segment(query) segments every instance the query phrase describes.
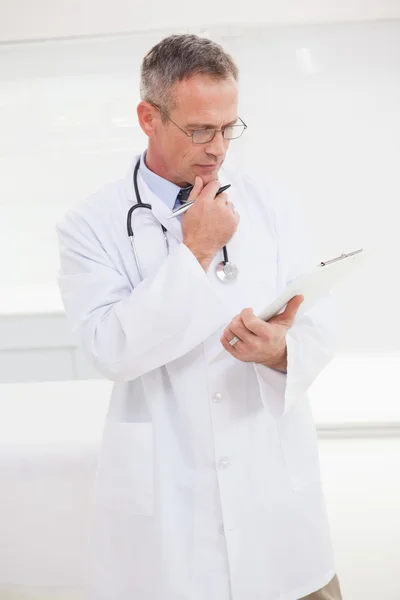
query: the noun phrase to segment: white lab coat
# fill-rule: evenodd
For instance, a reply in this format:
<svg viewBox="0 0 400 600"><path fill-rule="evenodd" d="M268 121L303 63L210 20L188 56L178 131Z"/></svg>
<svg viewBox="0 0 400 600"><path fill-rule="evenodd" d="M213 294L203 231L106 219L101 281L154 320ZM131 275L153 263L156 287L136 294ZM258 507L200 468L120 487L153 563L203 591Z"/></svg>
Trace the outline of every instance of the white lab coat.
<svg viewBox="0 0 400 600"><path fill-rule="evenodd" d="M96 483L91 560L88 582L90 600L296 600L325 585L335 574L329 531L320 482L316 436L306 391L333 354L329 297L297 320L287 336L288 375L255 364L239 362L227 354L225 359L210 365L210 360L221 350L220 337L229 320L247 306L257 311L284 289L288 281L310 266L311 259L291 208L275 200L268 190L246 178L223 170L219 181L232 184L229 194L241 216L240 227L228 245L229 258L239 267L239 277L235 283L223 284L215 277L215 265L223 256L218 252L207 275L182 240L180 221L165 219L170 211L138 178L143 201L151 204L154 210L134 212L136 242L146 280L140 283L126 228L127 211L135 201L131 169L125 179L109 185L67 213L57 227L61 254L60 287L68 316L86 352L98 370L115 383L105 427ZM168 229L170 255L166 250L159 222Z"/></svg>

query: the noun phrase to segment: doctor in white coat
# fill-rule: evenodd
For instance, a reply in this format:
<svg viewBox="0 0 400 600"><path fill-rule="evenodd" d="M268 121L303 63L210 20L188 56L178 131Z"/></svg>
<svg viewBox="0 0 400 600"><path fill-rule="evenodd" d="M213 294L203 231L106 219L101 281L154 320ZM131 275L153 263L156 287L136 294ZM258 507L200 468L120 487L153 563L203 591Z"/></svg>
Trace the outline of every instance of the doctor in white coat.
<svg viewBox="0 0 400 600"><path fill-rule="evenodd" d="M307 395L308 388L332 357L334 345L330 300L326 297L301 316L296 314L303 298L297 295L282 314L265 323L254 315L294 278L314 264L291 207L275 198L264 184L222 166L230 143L246 129L238 114L238 70L232 58L216 43L187 34L162 39L144 58L141 71L141 101L137 109L140 125L148 137L148 149L135 160L126 177L105 187L69 211L57 226L61 259L59 283L67 315L88 357L102 374L115 382L105 426L96 482L88 576L88 598L95 600L335 600L341 599L320 480L316 435ZM167 219L181 195L179 191L194 184L189 199L196 201L181 218ZM221 282L216 266L226 258L238 268L237 278ZM140 200L152 207L135 209L131 215L136 258L127 232L127 211ZM223 346L226 350L224 360L211 362ZM229 191L216 196L218 187L230 183ZM240 339L233 347L228 343L236 336ZM136 166L137 196L133 182Z"/></svg>

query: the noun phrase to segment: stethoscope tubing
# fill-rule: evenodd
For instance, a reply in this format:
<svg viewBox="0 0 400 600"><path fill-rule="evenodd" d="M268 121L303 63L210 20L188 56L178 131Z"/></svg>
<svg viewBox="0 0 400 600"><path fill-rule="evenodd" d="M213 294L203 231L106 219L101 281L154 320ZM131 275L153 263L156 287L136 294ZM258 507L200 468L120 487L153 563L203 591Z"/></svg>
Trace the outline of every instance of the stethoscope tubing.
<svg viewBox="0 0 400 600"><path fill-rule="evenodd" d="M152 211L152 207L151 204L145 203L142 202L138 186L137 177L140 165L140 158L136 164L134 169L133 178L134 189L136 198L136 203L129 208L127 215L127 232L130 240L139 274L141 280L143 280L143 274L141 269L138 255L134 239L134 231L132 225L132 217L133 213L136 209L143 208ZM226 244L223 248L223 262L222 266L230 266ZM167 234L167 230L163 224L160 224L163 232L167 251L169 254L169 243ZM230 184L219 189L216 195L221 193L230 187ZM232 265L235 270L237 273L237 268ZM219 276L222 281L224 281L224 279ZM221 262L219 266L221 267Z"/></svg>

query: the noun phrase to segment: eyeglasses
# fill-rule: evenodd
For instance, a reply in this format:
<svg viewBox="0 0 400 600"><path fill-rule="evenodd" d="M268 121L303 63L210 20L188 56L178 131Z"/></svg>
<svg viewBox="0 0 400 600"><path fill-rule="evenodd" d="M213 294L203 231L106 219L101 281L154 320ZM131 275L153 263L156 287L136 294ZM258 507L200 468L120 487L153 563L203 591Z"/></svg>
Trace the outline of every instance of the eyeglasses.
<svg viewBox="0 0 400 600"><path fill-rule="evenodd" d="M217 132L221 132L225 140L230 140L239 138L247 128L247 126L242 119L238 116L239 123L232 124L220 129L207 128L193 131L192 133L189 133L180 127L176 122L171 119L171 117L156 104L151 104L162 113L177 127L187 136L192 138L192 142L196 144L202 144L207 143L213 140Z"/></svg>

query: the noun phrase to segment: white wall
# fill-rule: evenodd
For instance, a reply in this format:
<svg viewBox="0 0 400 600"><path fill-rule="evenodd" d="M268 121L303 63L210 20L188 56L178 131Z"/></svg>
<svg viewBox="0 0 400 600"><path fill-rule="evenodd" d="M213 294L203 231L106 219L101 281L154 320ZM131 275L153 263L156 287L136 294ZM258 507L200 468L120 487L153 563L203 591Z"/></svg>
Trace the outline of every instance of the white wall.
<svg viewBox="0 0 400 600"><path fill-rule="evenodd" d="M396 314L400 296L397 278L400 243L398 233L400 182L398 171L400 156L400 21L238 28L213 27L209 33L235 55L241 68L241 115L250 127L242 138L232 143L231 159L261 169L267 179L284 186L303 211L320 260L363 246L376 251L368 267L356 275L337 296L343 311L339 350L345 352L395 352L399 349L400 319L391 319L390 327L383 326L379 313ZM5 45L0 47L0 251L1 258L0 286L54 284L58 263L54 224L67 208L105 182L125 173L135 154L146 142L136 122L135 107L138 100L138 71L142 55L164 35L159 33Z"/></svg>
<svg viewBox="0 0 400 600"><path fill-rule="evenodd" d="M397 0L301 0L262 0L250 0L244 4L239 2L204 0L199 6L183 0L173 0L167 3L154 0L144 5L136 0L116 0L112 2L98 2L94 0L70 0L66 3L62 0L2 0L0 7L0 41L21 40L121 32L182 27L195 27L218 23L226 24L249 23L302 23L363 20L391 19L400 17L400 6Z"/></svg>

